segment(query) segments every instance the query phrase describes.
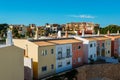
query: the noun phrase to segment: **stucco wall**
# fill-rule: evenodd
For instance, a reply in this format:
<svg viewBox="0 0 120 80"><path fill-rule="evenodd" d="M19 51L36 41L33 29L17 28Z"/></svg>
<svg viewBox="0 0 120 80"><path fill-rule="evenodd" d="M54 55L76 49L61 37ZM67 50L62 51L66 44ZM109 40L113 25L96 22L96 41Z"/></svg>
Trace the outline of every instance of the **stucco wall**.
<svg viewBox="0 0 120 80"><path fill-rule="evenodd" d="M23 62L24 58L24 50L21 49L17 47L13 46L8 46L10 47L6 47L0 48L0 80L24 80L24 60Z"/></svg>
<svg viewBox="0 0 120 80"><path fill-rule="evenodd" d="M38 78L38 45L35 44L25 39L13 39L14 45L15 45L25 50L26 54L25 52L25 56L26 56L33 59L33 76L36 78Z"/></svg>
<svg viewBox="0 0 120 80"><path fill-rule="evenodd" d="M105 40L105 42L106 54L105 56L107 57L111 57L111 40ZM109 53L107 52L110 51Z"/></svg>
<svg viewBox="0 0 120 80"><path fill-rule="evenodd" d="M72 44L66 44L62 45L56 45L56 73L64 71L72 68ZM59 60L58 58L57 60L58 56L58 52L59 48L62 48L62 56L63 58ZM67 52L66 51L68 45L70 48L70 53L71 57L67 58L66 57ZM66 61L69 60L70 60L70 65L66 65ZM62 67L58 67L58 63L61 62L62 62Z"/></svg>
<svg viewBox="0 0 120 80"><path fill-rule="evenodd" d="M56 66L56 53L55 46L41 46L43 47L39 47L38 54L38 77L40 78L53 74L55 74ZM43 72L42 71L42 67L45 66L47 67L47 70ZM45 55L42 54L42 50L47 50L47 54ZM54 67L52 70L51 67L52 63L54 66ZM51 50L52 48L54 50L52 55Z"/></svg>
<svg viewBox="0 0 120 80"><path fill-rule="evenodd" d="M75 68L73 67L78 67L83 64L83 43L81 42L79 43L73 43L72 46L72 67ZM80 62L78 62L78 58L80 58ZM80 49L78 49L78 46L80 46Z"/></svg>

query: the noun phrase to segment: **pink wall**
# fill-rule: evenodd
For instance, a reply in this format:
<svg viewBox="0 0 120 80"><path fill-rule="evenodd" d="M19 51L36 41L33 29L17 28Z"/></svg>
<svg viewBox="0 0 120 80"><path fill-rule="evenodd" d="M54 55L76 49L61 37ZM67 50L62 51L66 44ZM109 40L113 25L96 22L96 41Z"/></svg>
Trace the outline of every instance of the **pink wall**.
<svg viewBox="0 0 120 80"><path fill-rule="evenodd" d="M72 54L73 52L72 56L73 54L72 59L72 66L73 68L78 67L83 64L83 43L81 42L79 43L73 43L72 46ZM80 62L77 61L79 61L78 57L79 59L80 57ZM80 46L80 49L77 48Z"/></svg>

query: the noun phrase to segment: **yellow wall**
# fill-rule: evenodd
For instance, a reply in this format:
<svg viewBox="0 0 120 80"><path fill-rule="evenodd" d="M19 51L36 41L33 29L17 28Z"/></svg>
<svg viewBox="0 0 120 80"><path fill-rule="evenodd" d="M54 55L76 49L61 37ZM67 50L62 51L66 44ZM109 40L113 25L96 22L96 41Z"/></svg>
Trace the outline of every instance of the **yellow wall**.
<svg viewBox="0 0 120 80"><path fill-rule="evenodd" d="M14 39L13 41L15 45L26 50L27 53L28 51L28 57L33 59L33 74L34 78L40 78L45 76L46 75L54 74L55 73L55 69L57 68L55 68L56 64L56 54L55 56L56 52L55 54L56 50L55 52L55 46L49 46L43 47L45 46L39 47L38 45L26 40L22 39L23 40L18 39ZM42 56L41 53L43 49L46 49L48 53L47 54L46 56ZM43 67L41 66L47 66L47 71L46 72L42 72L41 68ZM51 54L51 49L54 49L54 54ZM55 65L54 66L54 69L51 69L51 64ZM27 48L26 46L27 44Z"/></svg>
<svg viewBox="0 0 120 80"><path fill-rule="evenodd" d="M105 48L106 52L105 54L107 54L105 56L107 57L111 57L111 40L107 39L109 40L105 40L105 46L106 50ZM110 53L108 55L108 51L109 49Z"/></svg>
<svg viewBox="0 0 120 80"><path fill-rule="evenodd" d="M27 40L23 39L13 39L14 45L15 45L21 48L27 50L24 52L28 52L25 54L29 56L28 57L33 59L33 76L36 78L38 78L38 45L35 44Z"/></svg>
<svg viewBox="0 0 120 80"><path fill-rule="evenodd" d="M56 70L56 55L55 46L46 46L44 47L39 47L38 58L39 56L38 60L39 62L38 66L38 70L39 78L44 77L44 76L54 74ZM45 56L42 55L42 50L44 50L42 49L47 50L47 55ZM43 72L42 71L41 67L42 69L42 66L47 66L47 71ZM54 49L54 54L51 54L51 49ZM54 66L54 69L51 69L51 64L55 65Z"/></svg>
<svg viewBox="0 0 120 80"><path fill-rule="evenodd" d="M10 46L8 47L0 48L0 80L24 80L24 60L23 62L24 58L23 60L24 56L24 50L19 48L15 46Z"/></svg>

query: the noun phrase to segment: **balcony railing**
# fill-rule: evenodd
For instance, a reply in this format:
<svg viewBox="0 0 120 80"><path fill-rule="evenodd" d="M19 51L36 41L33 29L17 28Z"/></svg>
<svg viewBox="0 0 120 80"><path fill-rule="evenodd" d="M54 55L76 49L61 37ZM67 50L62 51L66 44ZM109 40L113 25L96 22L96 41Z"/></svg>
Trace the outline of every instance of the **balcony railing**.
<svg viewBox="0 0 120 80"><path fill-rule="evenodd" d="M59 60L66 59L64 57L58 57L57 60Z"/></svg>
<svg viewBox="0 0 120 80"><path fill-rule="evenodd" d="M67 55L66 58L71 58L73 56L71 55Z"/></svg>

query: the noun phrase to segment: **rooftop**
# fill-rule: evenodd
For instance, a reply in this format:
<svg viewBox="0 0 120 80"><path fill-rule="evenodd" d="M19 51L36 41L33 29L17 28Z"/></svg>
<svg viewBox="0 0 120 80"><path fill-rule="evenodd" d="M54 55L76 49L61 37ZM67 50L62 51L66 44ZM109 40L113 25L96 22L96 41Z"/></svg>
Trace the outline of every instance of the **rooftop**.
<svg viewBox="0 0 120 80"><path fill-rule="evenodd" d="M106 40L110 39L110 38L103 36L89 36L87 37L82 37L84 38L91 41L98 40Z"/></svg>
<svg viewBox="0 0 120 80"><path fill-rule="evenodd" d="M120 38L120 35L107 35L107 37L112 38Z"/></svg>
<svg viewBox="0 0 120 80"><path fill-rule="evenodd" d="M82 42L82 41L74 39L59 39L55 40L50 40L38 41L36 41L32 42L40 46L44 46L57 45L64 44L75 43Z"/></svg>

